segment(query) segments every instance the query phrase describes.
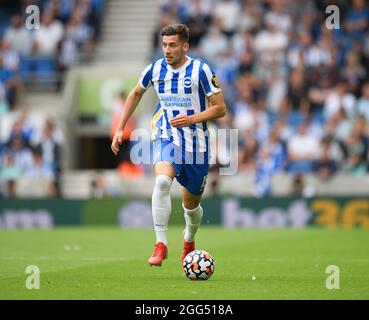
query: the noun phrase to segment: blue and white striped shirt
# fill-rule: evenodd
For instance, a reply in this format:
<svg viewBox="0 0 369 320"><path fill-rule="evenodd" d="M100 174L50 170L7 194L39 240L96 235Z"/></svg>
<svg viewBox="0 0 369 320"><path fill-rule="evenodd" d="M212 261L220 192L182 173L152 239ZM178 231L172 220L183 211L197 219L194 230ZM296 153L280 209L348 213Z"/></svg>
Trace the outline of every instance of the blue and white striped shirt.
<svg viewBox="0 0 369 320"><path fill-rule="evenodd" d="M170 126L170 120L179 114L192 115L203 111L209 106L206 97L221 91L218 84L216 77L212 69L203 61L197 58L191 58L187 56L187 60L185 64L175 70L167 64L165 59L160 59L147 66L140 76L140 85L146 90L151 84L156 91L159 98L159 102L153 114L152 123L152 139L167 139L188 152L209 152L209 147L208 126L206 122L198 123L194 124L189 127L175 128Z"/></svg>

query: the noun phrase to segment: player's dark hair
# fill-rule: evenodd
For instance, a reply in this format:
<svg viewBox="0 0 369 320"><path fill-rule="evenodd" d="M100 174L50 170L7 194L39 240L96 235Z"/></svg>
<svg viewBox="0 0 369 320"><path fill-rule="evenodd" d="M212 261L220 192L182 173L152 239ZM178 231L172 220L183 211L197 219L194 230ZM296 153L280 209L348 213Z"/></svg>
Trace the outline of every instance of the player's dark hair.
<svg viewBox="0 0 369 320"><path fill-rule="evenodd" d="M189 42L189 28L184 24L172 24L163 28L160 33L162 37L163 36L167 36L178 35L180 41L185 42Z"/></svg>

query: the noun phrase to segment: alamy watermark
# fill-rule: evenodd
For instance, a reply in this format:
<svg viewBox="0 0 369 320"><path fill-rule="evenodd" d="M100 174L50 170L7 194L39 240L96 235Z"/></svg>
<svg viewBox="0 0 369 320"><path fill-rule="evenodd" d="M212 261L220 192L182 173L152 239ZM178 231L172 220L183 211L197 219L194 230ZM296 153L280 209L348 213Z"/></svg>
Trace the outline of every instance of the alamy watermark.
<svg viewBox="0 0 369 320"><path fill-rule="evenodd" d="M131 134L130 139L134 144L130 151L130 158L133 164L143 164L147 165L156 163L161 159L165 160L169 159L176 164L210 164L208 165L219 164L219 175L233 175L237 173L238 167L238 129L210 129L202 136L195 131L185 132L178 130L175 135L168 135L173 137L173 143L162 143L158 140L151 141L151 135L148 129L135 129Z"/></svg>
<svg viewBox="0 0 369 320"><path fill-rule="evenodd" d="M325 13L330 15L326 18L325 23L326 28L330 30L335 29L340 29L340 11L338 6L334 5L330 5L326 7Z"/></svg>
<svg viewBox="0 0 369 320"><path fill-rule="evenodd" d="M25 284L26 288L30 290L35 289L40 289L40 270L38 266L34 265L28 265L26 269L25 273L30 275L26 278Z"/></svg>
<svg viewBox="0 0 369 320"><path fill-rule="evenodd" d="M340 289L340 270L338 266L334 265L328 265L325 271L326 274L330 274L329 275L326 279L325 285L328 290L336 289Z"/></svg>
<svg viewBox="0 0 369 320"><path fill-rule="evenodd" d="M36 5L29 5L28 7L27 5L25 12L27 16L25 23L25 26L27 30L35 30L40 29L40 8Z"/></svg>

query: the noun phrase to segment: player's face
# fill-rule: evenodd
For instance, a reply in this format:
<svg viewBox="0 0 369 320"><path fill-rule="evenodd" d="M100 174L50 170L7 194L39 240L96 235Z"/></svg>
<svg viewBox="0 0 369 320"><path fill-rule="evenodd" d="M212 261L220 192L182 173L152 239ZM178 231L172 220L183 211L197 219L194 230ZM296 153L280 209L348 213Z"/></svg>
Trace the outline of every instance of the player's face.
<svg viewBox="0 0 369 320"><path fill-rule="evenodd" d="M182 60L184 59L185 55L188 50L189 46L188 42L184 42L184 43L179 39L178 35L173 35L171 36L163 36L163 50L166 61L168 64L174 67L181 64Z"/></svg>

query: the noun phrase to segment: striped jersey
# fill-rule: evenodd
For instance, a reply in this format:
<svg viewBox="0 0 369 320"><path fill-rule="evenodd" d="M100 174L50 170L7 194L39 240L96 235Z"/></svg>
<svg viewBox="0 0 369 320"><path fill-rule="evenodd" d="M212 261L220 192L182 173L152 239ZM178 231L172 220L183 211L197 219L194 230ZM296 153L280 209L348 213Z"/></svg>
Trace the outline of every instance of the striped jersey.
<svg viewBox="0 0 369 320"><path fill-rule="evenodd" d="M167 64L165 59L160 59L147 66L140 76L140 85L145 89L153 86L159 98L159 102L154 111L151 124L153 130L151 139L165 139L169 140L187 152L209 152L209 141L208 126L206 122L198 123L194 124L189 127L175 128L170 126L170 120L179 114L192 115L203 111L209 106L206 97L221 91L214 72L205 62L197 58L191 58L187 56L187 60L185 64L175 70Z"/></svg>

